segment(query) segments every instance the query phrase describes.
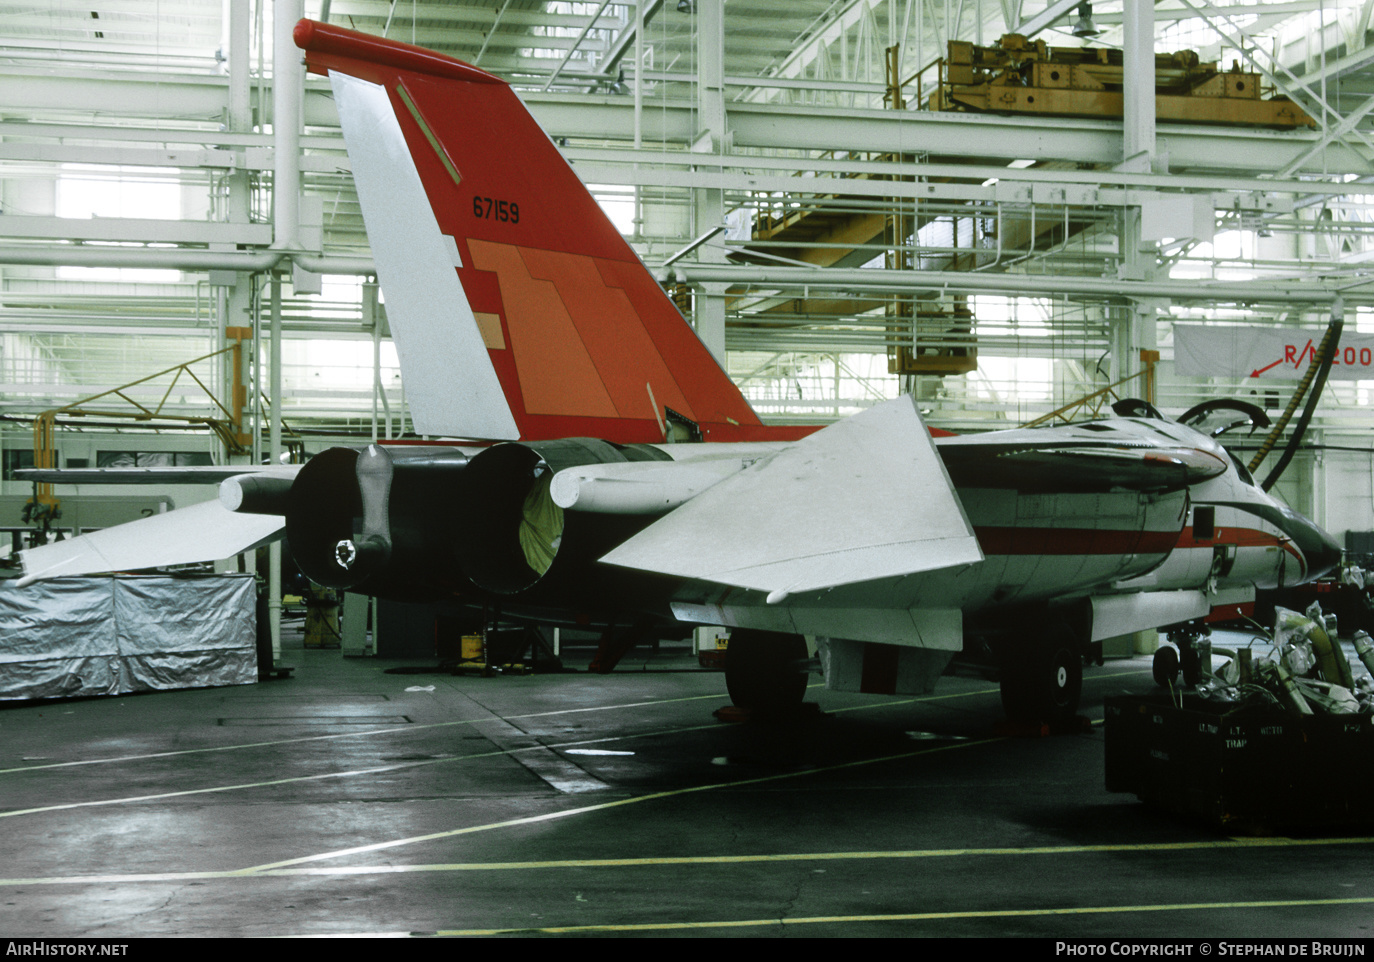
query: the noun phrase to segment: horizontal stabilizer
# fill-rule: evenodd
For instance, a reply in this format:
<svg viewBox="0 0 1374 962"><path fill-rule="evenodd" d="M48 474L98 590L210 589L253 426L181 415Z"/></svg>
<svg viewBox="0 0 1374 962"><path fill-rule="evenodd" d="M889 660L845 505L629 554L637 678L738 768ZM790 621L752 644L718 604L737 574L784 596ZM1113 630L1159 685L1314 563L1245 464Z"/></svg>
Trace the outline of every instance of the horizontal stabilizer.
<svg viewBox="0 0 1374 962"><path fill-rule="evenodd" d="M902 397L830 426L707 489L602 558L605 563L686 578L700 579L774 593L798 592L979 562L982 552L912 399Z"/></svg>
<svg viewBox="0 0 1374 962"><path fill-rule="evenodd" d="M217 499L21 552L26 573L18 583L20 587L40 579L149 568L221 560L281 538L285 521L279 516L244 514L227 511Z"/></svg>

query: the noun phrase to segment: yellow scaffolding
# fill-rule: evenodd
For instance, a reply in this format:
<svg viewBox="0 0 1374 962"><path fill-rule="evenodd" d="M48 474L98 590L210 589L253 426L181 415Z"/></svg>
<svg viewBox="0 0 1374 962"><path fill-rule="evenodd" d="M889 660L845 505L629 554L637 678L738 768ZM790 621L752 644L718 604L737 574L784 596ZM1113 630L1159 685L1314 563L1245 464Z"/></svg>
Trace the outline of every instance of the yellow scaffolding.
<svg viewBox="0 0 1374 962"><path fill-rule="evenodd" d="M1025 428L1036 427L1056 419L1066 423L1074 420L1085 412L1089 418L1097 417L1105 404L1122 399L1115 389L1142 378L1144 400L1154 405L1156 392L1155 366L1160 356L1158 351L1141 350L1140 354L1142 369L1097 391L1079 398L1057 409L1024 424Z"/></svg>
<svg viewBox="0 0 1374 962"><path fill-rule="evenodd" d="M41 469L55 468L55 428L58 417L94 417L127 419L144 422L162 420L209 428L224 444L229 453L237 455L248 453L251 437L244 429L243 424L247 393L243 376L243 342L253 336L249 327L229 327L224 334L233 342L224 348L120 386L41 413L34 420L34 467ZM221 418L183 416L161 413L183 374L194 381L225 416ZM233 376L231 408L225 406L192 370L190 366L230 353ZM25 516L39 524L56 518L59 501L53 494L51 482L38 482ZM150 408L124 393L130 389L169 374L175 375L155 407ZM90 403L114 396L134 407L135 411L88 408Z"/></svg>

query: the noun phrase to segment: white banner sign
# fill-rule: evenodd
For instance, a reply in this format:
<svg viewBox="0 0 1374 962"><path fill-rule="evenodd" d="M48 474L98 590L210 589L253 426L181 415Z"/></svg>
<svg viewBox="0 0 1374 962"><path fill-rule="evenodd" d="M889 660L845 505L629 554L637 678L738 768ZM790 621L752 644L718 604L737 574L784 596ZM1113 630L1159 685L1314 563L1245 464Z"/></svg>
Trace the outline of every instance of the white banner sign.
<svg viewBox="0 0 1374 962"><path fill-rule="evenodd" d="M1175 372L1180 375L1202 377L1247 377L1268 380L1298 380L1311 364L1324 331L1288 330L1271 327L1217 326L1174 324ZM1374 335L1359 333L1346 329L1341 336L1329 375L1333 379L1374 380Z"/></svg>

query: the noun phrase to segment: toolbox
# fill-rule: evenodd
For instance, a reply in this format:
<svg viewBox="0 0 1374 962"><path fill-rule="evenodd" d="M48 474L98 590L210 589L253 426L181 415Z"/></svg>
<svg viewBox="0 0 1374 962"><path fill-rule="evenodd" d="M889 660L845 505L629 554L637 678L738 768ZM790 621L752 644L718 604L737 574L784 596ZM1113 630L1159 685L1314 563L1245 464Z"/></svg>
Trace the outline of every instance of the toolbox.
<svg viewBox="0 0 1374 962"><path fill-rule="evenodd" d="M1134 793L1143 801L1176 814L1199 818L1216 828L1235 834L1301 833L1374 828L1374 719L1364 714L1299 715L1274 705L1216 705L1188 695L1180 703L1161 696L1118 696L1105 699L1105 766L1107 791Z"/></svg>

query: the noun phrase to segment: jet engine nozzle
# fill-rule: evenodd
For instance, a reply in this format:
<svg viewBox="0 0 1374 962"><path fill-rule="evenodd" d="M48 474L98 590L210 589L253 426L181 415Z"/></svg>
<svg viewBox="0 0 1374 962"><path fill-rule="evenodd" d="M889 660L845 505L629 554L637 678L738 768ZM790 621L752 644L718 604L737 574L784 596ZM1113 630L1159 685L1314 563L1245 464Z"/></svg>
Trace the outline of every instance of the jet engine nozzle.
<svg viewBox="0 0 1374 962"><path fill-rule="evenodd" d="M553 579L573 556L589 565L634 530L645 526L649 515L594 515L566 511L556 503L551 489L554 475L565 468L648 460L666 460L666 456L646 446L619 446L593 439L575 438L543 442L516 442L497 445L474 456L463 477L461 502L457 507L457 525L462 534L456 545L458 561L468 578L480 588L502 595L516 594Z"/></svg>
<svg viewBox="0 0 1374 962"><path fill-rule="evenodd" d="M303 573L317 584L340 589L357 587L371 572L358 563L359 553L354 546L360 536L364 505L357 478L358 451L335 447L312 458L299 472L289 494L286 513L286 533L293 557Z"/></svg>
<svg viewBox="0 0 1374 962"><path fill-rule="evenodd" d="M286 538L299 569L314 582L325 586L420 599L444 597L465 581L454 559L453 505L458 501L459 479L469 457L457 449L406 449L406 453L394 455L377 444L362 449L334 448L313 457L298 473L285 501Z"/></svg>

